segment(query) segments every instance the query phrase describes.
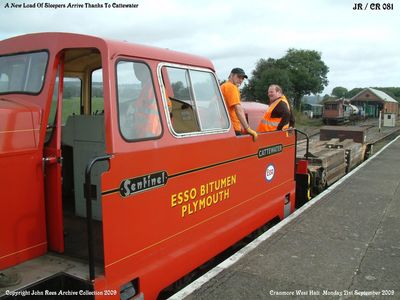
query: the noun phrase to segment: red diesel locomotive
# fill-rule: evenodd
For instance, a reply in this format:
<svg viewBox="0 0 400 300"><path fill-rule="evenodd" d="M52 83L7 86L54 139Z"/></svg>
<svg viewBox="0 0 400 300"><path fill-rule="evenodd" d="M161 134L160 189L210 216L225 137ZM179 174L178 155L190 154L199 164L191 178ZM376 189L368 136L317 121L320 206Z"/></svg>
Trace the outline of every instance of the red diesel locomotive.
<svg viewBox="0 0 400 300"><path fill-rule="evenodd" d="M83 35L63 33L37 33L7 39L0 42L0 210L3 216L0 231L0 272L4 278L15 276L19 279L0 287L0 298L38 294L92 296L96 299L110 298L125 299L156 298L161 290L275 217L282 219L295 210L295 160L296 138L294 131L263 133L254 143L249 135L236 136L229 119L212 63L208 59L178 52ZM252 123L260 113L261 107L249 104L246 115Z"/></svg>

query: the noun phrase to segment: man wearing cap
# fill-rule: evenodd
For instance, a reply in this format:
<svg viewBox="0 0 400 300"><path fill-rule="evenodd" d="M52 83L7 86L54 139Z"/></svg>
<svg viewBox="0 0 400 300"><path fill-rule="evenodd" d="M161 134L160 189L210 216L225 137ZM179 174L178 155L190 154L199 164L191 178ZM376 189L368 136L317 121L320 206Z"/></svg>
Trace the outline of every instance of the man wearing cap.
<svg viewBox="0 0 400 300"><path fill-rule="evenodd" d="M250 127L246 120L244 112L242 107L240 103L240 93L239 88L245 78L248 78L243 69L239 68L233 68L229 76L227 81L221 86L221 90L226 104L227 105L231 121L233 125L236 135L241 135L242 131L242 126L253 138L254 142L257 138L257 133L253 130Z"/></svg>

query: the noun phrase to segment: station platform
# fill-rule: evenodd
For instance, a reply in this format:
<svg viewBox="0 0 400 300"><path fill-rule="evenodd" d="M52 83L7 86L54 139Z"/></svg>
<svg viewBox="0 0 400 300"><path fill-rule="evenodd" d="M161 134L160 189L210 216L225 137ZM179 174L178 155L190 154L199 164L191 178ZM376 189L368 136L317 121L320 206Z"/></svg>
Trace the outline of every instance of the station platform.
<svg viewBox="0 0 400 300"><path fill-rule="evenodd" d="M286 219L269 230L228 259L170 298L175 299L307 299L363 299L367 298L382 299L400 299L400 136L368 160Z"/></svg>

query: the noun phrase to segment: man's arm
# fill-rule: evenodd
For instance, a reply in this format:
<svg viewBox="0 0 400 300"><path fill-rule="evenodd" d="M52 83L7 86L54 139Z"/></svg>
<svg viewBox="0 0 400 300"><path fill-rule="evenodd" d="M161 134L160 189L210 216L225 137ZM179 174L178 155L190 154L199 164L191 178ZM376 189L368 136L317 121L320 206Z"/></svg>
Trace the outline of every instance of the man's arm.
<svg viewBox="0 0 400 300"><path fill-rule="evenodd" d="M235 112L241 124L244 129L247 129L249 126L245 117L245 115L242 107L241 104L237 104L234 106Z"/></svg>
<svg viewBox="0 0 400 300"><path fill-rule="evenodd" d="M242 106L239 104L237 104L234 106L235 112L242 126L249 134L253 136L253 141L256 141L258 134L253 130L252 130L247 122Z"/></svg>
<svg viewBox="0 0 400 300"><path fill-rule="evenodd" d="M289 123L291 116L289 109L286 104L285 102L281 101L274 109L271 115L271 117L276 118L282 118L280 123L278 125L277 130L282 130L282 129L285 125Z"/></svg>

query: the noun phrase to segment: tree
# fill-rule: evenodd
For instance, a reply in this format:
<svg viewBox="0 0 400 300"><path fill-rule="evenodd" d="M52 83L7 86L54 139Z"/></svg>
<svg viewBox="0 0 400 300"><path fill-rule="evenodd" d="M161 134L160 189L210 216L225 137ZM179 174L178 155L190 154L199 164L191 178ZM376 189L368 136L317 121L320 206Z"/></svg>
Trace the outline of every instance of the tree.
<svg viewBox="0 0 400 300"><path fill-rule="evenodd" d="M277 67L275 65L277 60L270 58L267 60L261 58L256 62L256 66L252 73L252 77L249 79L248 84L245 84L241 92L243 98L248 100L250 99L255 100L259 100L265 103L267 102L266 94L268 85L263 83L263 78L267 77L266 72L269 72ZM264 91L261 90L262 86L266 87Z"/></svg>
<svg viewBox="0 0 400 300"><path fill-rule="evenodd" d="M322 102L326 101L330 99L330 95L329 94L325 94L322 100Z"/></svg>
<svg viewBox="0 0 400 300"><path fill-rule="evenodd" d="M346 95L347 98L351 98L358 94L359 92L363 90L363 88L353 88L353 89L349 91Z"/></svg>
<svg viewBox="0 0 400 300"><path fill-rule="evenodd" d="M190 90L186 87L185 87L182 81L178 81L171 84L171 85L174 92L174 97L181 100L187 100L191 99L189 91Z"/></svg>
<svg viewBox="0 0 400 300"><path fill-rule="evenodd" d="M348 92L348 90L346 88L342 87L338 86L340 87L337 87L333 88L332 92L332 96L335 96L339 98L343 98L347 96Z"/></svg>
<svg viewBox="0 0 400 300"><path fill-rule="evenodd" d="M269 101L267 94L268 88L271 84L277 84L281 86L284 91L287 91L285 96L291 97L292 86L290 81L288 72L285 70L281 70L275 67L263 70L259 75L258 73L259 78L258 80L252 79L248 82L250 83L244 87L242 93L246 99L252 98L264 103L268 103Z"/></svg>
<svg viewBox="0 0 400 300"><path fill-rule="evenodd" d="M374 87L372 88L380 90L384 92L393 98L399 102L400 96L400 88L396 87Z"/></svg>
<svg viewBox="0 0 400 300"><path fill-rule="evenodd" d="M329 69L321 59L321 55L319 52L312 50L303 50L289 49L286 55L277 61L284 69L288 71L293 88L294 102L295 107L300 110L301 100L304 95L321 93L328 82L326 75L328 74Z"/></svg>
<svg viewBox="0 0 400 300"><path fill-rule="evenodd" d="M299 111L302 97L312 93L320 93L328 83L326 76L329 69L322 60L320 53L310 50L303 50L289 49L284 57L276 60L272 58L266 59L260 59L257 63L248 84L243 89L242 94L248 99L258 99L262 100L266 99L266 92L270 84L277 84L281 86L286 96L290 99L294 99L294 105Z"/></svg>
<svg viewBox="0 0 400 300"><path fill-rule="evenodd" d="M287 70L282 69L275 59L269 58L268 60L260 59L256 64L255 70L252 72L252 76L242 90L242 94L243 98L250 99L254 99L267 104L269 100L267 94L268 87L272 84L276 84L280 85L285 92L286 96L291 97L292 95L292 85Z"/></svg>

